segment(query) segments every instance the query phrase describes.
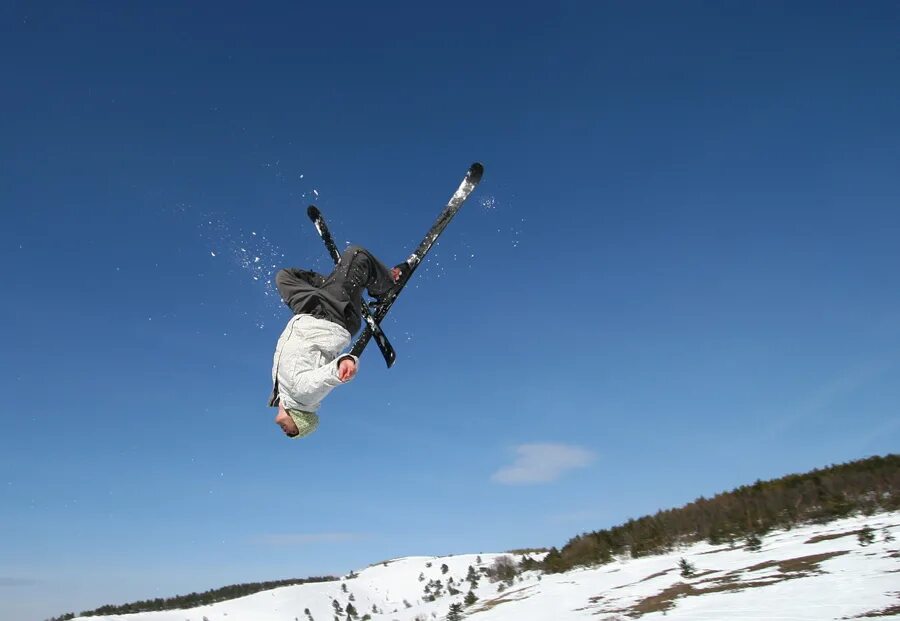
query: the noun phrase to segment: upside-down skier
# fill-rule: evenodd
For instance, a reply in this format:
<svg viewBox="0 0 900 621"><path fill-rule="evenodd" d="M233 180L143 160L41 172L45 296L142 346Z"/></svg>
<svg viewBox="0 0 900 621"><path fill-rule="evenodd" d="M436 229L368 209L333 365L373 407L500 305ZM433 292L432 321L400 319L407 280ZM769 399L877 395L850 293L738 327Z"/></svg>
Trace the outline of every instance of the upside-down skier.
<svg viewBox="0 0 900 621"><path fill-rule="evenodd" d="M294 268L281 269L276 275L275 282L282 300L294 313L277 341L272 370L273 389L268 406L279 408L275 421L289 438L299 438L311 434L318 426L318 410L321 402L334 388L354 378L358 368L358 357L348 353L341 354L361 325L362 290L367 288L368 294L377 300L387 295L400 281L408 267L405 262L389 270L367 250L359 246L350 246L343 253L333 272L326 276L310 271Z"/></svg>
<svg viewBox="0 0 900 621"><path fill-rule="evenodd" d="M317 412L321 402L335 387L354 378L358 368L358 356L373 336L389 368L394 363L395 353L379 325L417 267L482 178L483 166L477 162L470 166L462 182L425 236L406 261L389 269L364 248L352 245L340 254L318 209L311 205L307 212L336 264L334 271L327 276L296 268L283 269L276 274L275 282L282 299L294 313L278 340L272 368L273 389L268 405L279 408L275 420L287 436L294 438L305 437L317 429L319 420ZM349 343L351 337L360 327L363 318L368 325L349 353L341 353ZM363 288L376 300L370 312L362 299Z"/></svg>

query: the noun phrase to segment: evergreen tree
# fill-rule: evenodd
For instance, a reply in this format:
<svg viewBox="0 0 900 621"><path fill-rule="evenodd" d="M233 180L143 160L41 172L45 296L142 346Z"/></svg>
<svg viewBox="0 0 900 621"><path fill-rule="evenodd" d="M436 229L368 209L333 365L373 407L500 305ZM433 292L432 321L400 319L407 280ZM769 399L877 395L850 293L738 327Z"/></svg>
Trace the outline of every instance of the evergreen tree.
<svg viewBox="0 0 900 621"><path fill-rule="evenodd" d="M861 546L866 546L874 542L875 538L874 532L872 528L867 525L862 529L858 533L858 540Z"/></svg>
<svg viewBox="0 0 900 621"><path fill-rule="evenodd" d="M440 570L441 568L441 573L444 575L448 573L449 572L449 568L447 564L442 564Z"/></svg>
<svg viewBox="0 0 900 621"><path fill-rule="evenodd" d="M680 575L685 578L691 578L695 573L695 566L682 557L679 563Z"/></svg>
<svg viewBox="0 0 900 621"><path fill-rule="evenodd" d="M356 609L353 605L352 603L348 603L346 607L346 611L348 616L348 618L354 618L358 616L357 610Z"/></svg>
<svg viewBox="0 0 900 621"><path fill-rule="evenodd" d="M570 568L569 564L563 559L561 553L553 546L546 556L543 562L544 570L549 573L559 573L565 571Z"/></svg>
<svg viewBox="0 0 900 621"><path fill-rule="evenodd" d="M478 598L471 589L467 594L464 599L464 603L466 606L470 606L475 603L478 599Z"/></svg>
<svg viewBox="0 0 900 621"><path fill-rule="evenodd" d="M458 603L455 603L450 605L449 611L447 617L446 616L447 621L461 621L462 617L462 605Z"/></svg>
<svg viewBox="0 0 900 621"><path fill-rule="evenodd" d="M479 578L473 566L469 565L468 570L465 580L470 583L470 584L473 589L477 587Z"/></svg>
<svg viewBox="0 0 900 621"><path fill-rule="evenodd" d="M755 552L760 551L762 546L762 541L755 533L751 533L746 536L745 541L745 549L749 551Z"/></svg>

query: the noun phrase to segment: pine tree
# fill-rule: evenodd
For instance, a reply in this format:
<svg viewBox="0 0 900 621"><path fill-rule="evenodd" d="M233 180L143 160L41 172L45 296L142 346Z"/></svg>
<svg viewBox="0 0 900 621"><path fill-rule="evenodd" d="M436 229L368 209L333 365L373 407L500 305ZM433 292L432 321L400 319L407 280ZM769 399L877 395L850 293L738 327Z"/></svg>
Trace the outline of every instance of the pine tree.
<svg viewBox="0 0 900 621"><path fill-rule="evenodd" d="M567 565L563 559L561 553L553 546L545 557L543 562L544 570L549 573L559 573L568 569Z"/></svg>
<svg viewBox="0 0 900 621"><path fill-rule="evenodd" d="M442 564L440 570L441 568L441 573L444 575L448 573L449 572L449 568L447 564Z"/></svg>
<svg viewBox="0 0 900 621"><path fill-rule="evenodd" d="M695 573L695 567L689 562L685 559L681 558L679 565L680 571L680 575L685 578L691 578Z"/></svg>
<svg viewBox="0 0 900 621"><path fill-rule="evenodd" d="M859 531L858 536L858 540L861 546L866 546L874 542L875 538L874 532L872 528L867 525Z"/></svg>
<svg viewBox="0 0 900 621"><path fill-rule="evenodd" d="M470 606L475 603L478 599L478 598L471 589L467 594L464 599L464 603L466 606Z"/></svg>
<svg viewBox="0 0 900 621"><path fill-rule="evenodd" d="M755 552L760 551L762 546L762 541L755 533L751 533L745 537L745 549L749 551Z"/></svg>
<svg viewBox="0 0 900 621"><path fill-rule="evenodd" d="M347 611L348 618L354 618L358 616L357 610L355 608L352 603L348 603L346 607L346 613Z"/></svg>
<svg viewBox="0 0 900 621"><path fill-rule="evenodd" d="M470 584L473 589L477 587L479 578L473 566L469 565L468 570L465 580L470 583Z"/></svg>
<svg viewBox="0 0 900 621"><path fill-rule="evenodd" d="M447 617L446 616L447 621L461 621L462 617L462 605L458 603L455 603L450 605L449 611Z"/></svg>

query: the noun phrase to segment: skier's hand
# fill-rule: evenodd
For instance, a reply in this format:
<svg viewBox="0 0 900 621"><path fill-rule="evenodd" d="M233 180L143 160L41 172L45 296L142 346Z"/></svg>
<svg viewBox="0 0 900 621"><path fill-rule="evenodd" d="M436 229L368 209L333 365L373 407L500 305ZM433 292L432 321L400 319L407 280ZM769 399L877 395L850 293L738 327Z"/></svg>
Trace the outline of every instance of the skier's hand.
<svg viewBox="0 0 900 621"><path fill-rule="evenodd" d="M344 358L339 362L338 373L340 381L344 382L348 381L354 377L357 371L357 366L355 361L351 358Z"/></svg>

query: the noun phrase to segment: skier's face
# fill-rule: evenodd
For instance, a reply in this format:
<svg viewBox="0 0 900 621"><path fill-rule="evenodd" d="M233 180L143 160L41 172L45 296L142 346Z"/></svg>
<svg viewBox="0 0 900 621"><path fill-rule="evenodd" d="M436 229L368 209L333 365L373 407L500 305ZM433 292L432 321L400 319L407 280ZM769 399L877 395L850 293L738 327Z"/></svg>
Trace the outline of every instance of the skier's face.
<svg viewBox="0 0 900 621"><path fill-rule="evenodd" d="M290 437L295 436L299 434L299 430L292 418L287 413L280 404L278 412L275 418L275 422L279 425L285 434Z"/></svg>

